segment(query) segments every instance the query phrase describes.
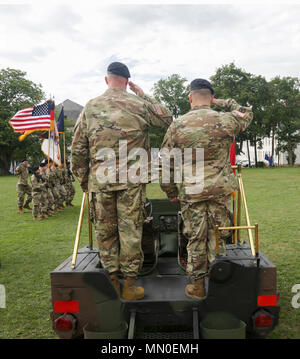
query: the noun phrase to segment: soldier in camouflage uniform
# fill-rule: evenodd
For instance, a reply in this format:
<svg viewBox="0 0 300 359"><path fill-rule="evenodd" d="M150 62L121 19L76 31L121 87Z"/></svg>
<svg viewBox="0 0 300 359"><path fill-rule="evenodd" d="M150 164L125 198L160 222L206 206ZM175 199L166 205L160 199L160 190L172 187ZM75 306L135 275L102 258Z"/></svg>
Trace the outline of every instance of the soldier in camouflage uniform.
<svg viewBox="0 0 300 359"><path fill-rule="evenodd" d="M95 228L95 233L99 248L100 259L103 267L108 270L113 284L120 295L120 287L117 274L119 269L124 276L122 298L126 300L141 299L144 295L144 288L134 286L135 281L143 262L143 254L141 246L143 219L143 210L145 199L145 185L139 181L133 183L129 181L128 167L135 164L138 159L128 161L128 156L122 164L119 155L120 148L119 141L123 140L122 146L126 141L126 157L131 149L138 148L148 150L148 133L150 125L161 128L166 128L172 120L171 112L166 108L158 104L137 86L128 80L130 74L127 66L121 63L116 62L109 65L107 74L105 78L108 88L104 94L89 101L81 113L75 126L72 147L72 170L79 181L83 191L88 192L91 206L91 215ZM108 176L107 182L99 180L98 171L105 162L101 155L101 150L107 148L112 149L115 156L116 172L111 171L119 178L110 181ZM128 83L130 88L136 95L131 94L126 91ZM125 179L120 175L125 167Z"/></svg>
<svg viewBox="0 0 300 359"><path fill-rule="evenodd" d="M56 173L56 169L55 165L51 159L50 161L49 174L51 182L50 182L52 193L54 197L54 211L59 213L61 204L61 199L58 188L57 184L58 182L58 178Z"/></svg>
<svg viewBox="0 0 300 359"><path fill-rule="evenodd" d="M47 164L46 161L42 161L40 164L39 168L40 172L40 175L42 179L43 185L41 186L41 190L40 209L40 218L44 219L48 218L48 185L46 173Z"/></svg>
<svg viewBox="0 0 300 359"><path fill-rule="evenodd" d="M31 189L30 185L28 183L28 162L25 158L16 169L16 172L15 172L18 176L17 188L16 188L18 196L18 213L24 213L23 208L24 208L31 210L29 204L32 200ZM25 194L27 194L27 199L25 203L24 207L23 206L24 202Z"/></svg>
<svg viewBox="0 0 300 359"><path fill-rule="evenodd" d="M39 221L42 218L39 218L40 206L42 189L43 185L42 177L40 175L40 171L39 167L35 167L32 169L33 173L30 179L32 187L32 198L33 206L32 210L33 220Z"/></svg>
<svg viewBox="0 0 300 359"><path fill-rule="evenodd" d="M195 282L186 287L186 296L193 298L200 298L205 296L204 276L208 273L209 264L215 259L215 225L226 226L230 225L230 199L232 194L237 188L237 182L230 164L230 148L235 136L246 129L253 117L251 108L240 106L234 99L222 100L214 99L212 86L207 80L197 79L191 82L191 92L189 97L192 109L172 123L165 136L162 146L170 151L174 148L184 149L191 148L193 152L189 166L186 170L192 170L195 174L196 154L195 148L204 149L204 173L202 185L198 183L190 183L184 178L179 189L174 182L174 163L170 165L171 181L167 183L161 182L161 187L166 193L169 199L176 201L179 193L183 222L183 233L188 239L187 250L188 254L187 273ZM210 109L212 103L227 112L218 112ZM228 236L228 232L222 231L222 238ZM223 254L225 249L225 244L222 240Z"/></svg>
<svg viewBox="0 0 300 359"><path fill-rule="evenodd" d="M66 178L66 182L65 187L67 194L66 201L65 199L66 206L73 206L72 201L74 197L75 193L75 188L73 184L74 181L75 183L75 180L72 173L70 169L70 162L68 161L66 161L66 171L67 173Z"/></svg>
<svg viewBox="0 0 300 359"><path fill-rule="evenodd" d="M47 187L47 197L48 203L47 214L48 216L52 216L54 214L55 200L52 189L53 184L52 183L52 179L50 171L50 162L48 167L48 160L44 160L44 161L46 164L44 174L45 181L47 182L46 189Z"/></svg>
<svg viewBox="0 0 300 359"><path fill-rule="evenodd" d="M56 167L57 183L57 187L59 194L60 199L59 202L59 207L60 209L64 209L65 208L64 203L65 200L67 195L64 185L65 183L65 178L63 168L63 164L60 164L60 165Z"/></svg>
<svg viewBox="0 0 300 359"><path fill-rule="evenodd" d="M53 171L51 169L52 164L52 160L50 158L49 161L49 167L48 165L45 171L47 177L48 189L48 201L50 198L50 203L51 209L50 207L51 214L53 214L57 211L58 195L55 187L55 183Z"/></svg>

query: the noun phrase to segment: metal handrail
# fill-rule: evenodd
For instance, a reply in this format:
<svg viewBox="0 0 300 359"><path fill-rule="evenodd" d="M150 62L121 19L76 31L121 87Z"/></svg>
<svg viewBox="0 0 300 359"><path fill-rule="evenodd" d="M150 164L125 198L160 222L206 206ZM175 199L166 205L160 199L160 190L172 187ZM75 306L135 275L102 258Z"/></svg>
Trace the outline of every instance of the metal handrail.
<svg viewBox="0 0 300 359"><path fill-rule="evenodd" d="M241 170L241 166L240 164L236 166L232 166L231 165L232 169L237 169L238 171L237 177L239 186L238 192L237 207L237 214L235 214L235 200L235 194L233 194L233 209L234 221L233 219L234 226L228 227L224 227L216 226L216 254L219 254L219 230L234 230L233 243L235 244L240 242L240 230L245 229L248 231L248 234L250 245L252 255L257 257L259 249L258 232L258 223L251 227L250 221L246 199L244 187L242 179ZM241 206L242 202L245 214L246 226L241 226ZM254 243L251 230L255 229L255 243ZM235 215L238 217L235 221ZM237 232L237 236L235 236L235 232ZM234 224L237 223L237 225Z"/></svg>

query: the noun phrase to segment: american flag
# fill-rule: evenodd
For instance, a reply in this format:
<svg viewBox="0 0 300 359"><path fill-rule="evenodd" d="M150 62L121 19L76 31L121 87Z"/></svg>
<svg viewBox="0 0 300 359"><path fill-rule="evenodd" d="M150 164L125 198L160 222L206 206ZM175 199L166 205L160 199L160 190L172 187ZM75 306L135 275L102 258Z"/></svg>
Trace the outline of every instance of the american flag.
<svg viewBox="0 0 300 359"><path fill-rule="evenodd" d="M51 117L50 112L50 104L48 101L43 104L26 108L19 111L10 119L10 123L13 128L15 132L22 132L36 130L48 130L50 127L50 121Z"/></svg>

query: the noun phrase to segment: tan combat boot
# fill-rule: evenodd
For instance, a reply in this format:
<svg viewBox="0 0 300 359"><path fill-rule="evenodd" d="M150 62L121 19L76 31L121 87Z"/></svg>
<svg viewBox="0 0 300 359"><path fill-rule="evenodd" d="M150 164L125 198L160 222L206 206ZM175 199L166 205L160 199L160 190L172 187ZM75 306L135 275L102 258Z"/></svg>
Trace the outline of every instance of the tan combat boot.
<svg viewBox="0 0 300 359"><path fill-rule="evenodd" d="M204 278L196 280L195 280L194 284L190 284L186 286L185 291L187 297L195 299L200 299L204 297L205 297L206 293L205 287Z"/></svg>
<svg viewBox="0 0 300 359"><path fill-rule="evenodd" d="M142 299L144 296L144 288L139 286L139 287L134 286L135 280L135 278L133 277L125 277L123 283L122 299L130 301L131 300L135 300Z"/></svg>
<svg viewBox="0 0 300 359"><path fill-rule="evenodd" d="M18 213L24 213L24 212L22 208L19 208L17 212Z"/></svg>
<svg viewBox="0 0 300 359"><path fill-rule="evenodd" d="M36 221L40 221L42 219L38 217L33 217L33 220Z"/></svg>
<svg viewBox="0 0 300 359"><path fill-rule="evenodd" d="M111 281L119 296L121 296L120 287L120 285L117 273L115 271L114 273L110 273L110 277Z"/></svg>
<svg viewBox="0 0 300 359"><path fill-rule="evenodd" d="M41 219L46 219L49 217L44 213L43 212L40 216Z"/></svg>

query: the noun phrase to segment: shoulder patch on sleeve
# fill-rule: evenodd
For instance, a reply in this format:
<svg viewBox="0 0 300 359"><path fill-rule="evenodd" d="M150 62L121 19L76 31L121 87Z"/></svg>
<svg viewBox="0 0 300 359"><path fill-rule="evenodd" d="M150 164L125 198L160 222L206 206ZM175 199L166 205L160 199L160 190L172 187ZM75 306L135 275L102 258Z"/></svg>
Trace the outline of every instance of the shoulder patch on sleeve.
<svg viewBox="0 0 300 359"><path fill-rule="evenodd" d="M162 109L161 108L159 104L155 104L153 105L155 109L155 111L156 111L158 115L163 115Z"/></svg>

